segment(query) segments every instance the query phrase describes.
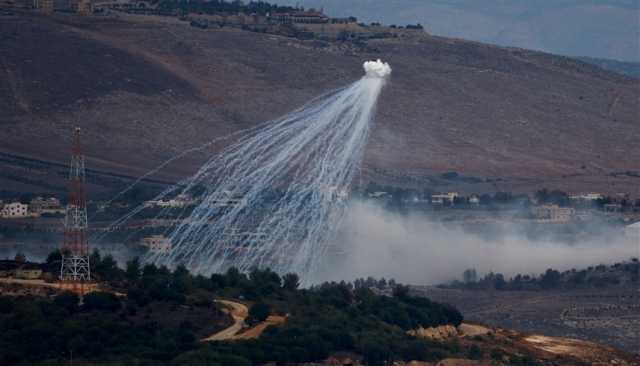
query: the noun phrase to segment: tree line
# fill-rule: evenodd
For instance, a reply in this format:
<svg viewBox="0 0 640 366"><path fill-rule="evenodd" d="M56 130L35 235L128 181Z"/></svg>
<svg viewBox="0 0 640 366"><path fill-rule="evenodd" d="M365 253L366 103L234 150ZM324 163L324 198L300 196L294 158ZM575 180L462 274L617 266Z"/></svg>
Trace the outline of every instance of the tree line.
<svg viewBox="0 0 640 366"><path fill-rule="evenodd" d="M92 274L101 284L103 291L86 294L81 303L74 293L63 292L53 298L0 296L0 365L41 365L68 362L71 352L77 364L250 365L269 363L288 364L319 361L338 351L357 352L368 365L390 364L393 360L415 360L434 361L448 356L465 355L467 350L457 345L433 342L408 336L406 330L448 324L459 325L463 317L454 307L410 295L407 287L395 283L392 292L387 296L378 295L367 287L344 282L323 283L309 288L300 288L299 277L293 273L280 275L268 269L253 269L246 274L234 268L207 276L191 274L183 265L173 269L144 263L134 257L121 269L112 257L95 251L91 255ZM250 308L248 322L254 324L273 314L288 316L285 324L268 328L258 339L232 342L198 342L206 333L229 326L230 321L212 301L217 298L242 299ZM52 252L43 267L55 273L59 270L60 252Z"/></svg>
<svg viewBox="0 0 640 366"><path fill-rule="evenodd" d="M462 281L458 280L439 286L443 288L460 288L476 290L495 290L508 291L531 290L573 289L586 288L600 288L620 286L630 286L637 287L640 280L640 264L637 258L632 258L626 261L608 265L602 264L581 269L572 269L564 271L560 271L550 268L538 275L522 274L517 274L508 279L501 273L490 272L481 277L477 273L476 269L471 268L464 271L462 277Z"/></svg>

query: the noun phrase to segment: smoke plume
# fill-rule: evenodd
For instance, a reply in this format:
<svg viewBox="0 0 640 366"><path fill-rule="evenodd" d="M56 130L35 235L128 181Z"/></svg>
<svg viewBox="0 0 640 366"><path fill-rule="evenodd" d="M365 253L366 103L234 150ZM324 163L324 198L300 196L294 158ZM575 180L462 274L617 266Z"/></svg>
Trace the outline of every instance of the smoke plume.
<svg viewBox="0 0 640 366"><path fill-rule="evenodd" d="M563 270L619 261L638 255L638 246L625 242L619 232L603 225L602 234L573 244L558 241L548 238L530 239L514 227L502 224L499 234L489 238L465 231L461 225L443 224L435 221L427 215L418 213L407 215L392 213L375 204L356 202L350 206L340 240L335 249L338 254L328 259L321 280L350 280L366 276L393 278L403 282L422 285L442 283L461 278L462 272L468 268L476 268L480 275L491 271L502 273L507 277L517 274L540 274L548 268Z"/></svg>
<svg viewBox="0 0 640 366"><path fill-rule="evenodd" d="M377 61L368 61L364 62L363 67L367 76L369 77L384 78L390 75L392 70L388 63L382 62L379 58Z"/></svg>

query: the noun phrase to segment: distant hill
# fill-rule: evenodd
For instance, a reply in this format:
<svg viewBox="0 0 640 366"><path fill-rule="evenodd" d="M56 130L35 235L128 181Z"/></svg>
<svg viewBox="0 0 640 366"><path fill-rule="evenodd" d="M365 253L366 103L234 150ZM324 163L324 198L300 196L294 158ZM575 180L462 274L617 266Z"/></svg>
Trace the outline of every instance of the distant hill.
<svg viewBox="0 0 640 366"><path fill-rule="evenodd" d="M640 63L636 62L625 62L614 60L604 59L585 57L578 57L579 60L599 66L606 70L630 76L636 78L640 78Z"/></svg>
<svg viewBox="0 0 640 366"><path fill-rule="evenodd" d="M435 184L430 178L453 171L478 180L462 185L431 186L438 190L458 189L473 192L496 190L532 191L543 187L574 191L628 192L640 196L639 179L610 173L637 170L640 159L640 128L637 117L640 89L637 80L573 59L543 53L415 33L415 37L376 39L351 47L346 43L305 40L232 29L198 29L175 18L146 16L86 17L58 14L51 17L20 13L0 19L0 154L0 180L3 188L27 191L49 190L53 186L64 189L64 169L44 169L42 163L67 163L72 126L81 125L91 169L137 177L169 158L193 146L287 113L318 95L361 78L363 60L381 58L389 62L395 71L381 96L375 125L366 153L362 180L423 187ZM225 142L171 164L155 179L175 181L193 172L213 153L221 149ZM90 180L92 190L113 188L113 177Z"/></svg>
<svg viewBox="0 0 640 366"><path fill-rule="evenodd" d="M506 46L511 46L539 50L563 55L596 57L638 62L640 58L638 15L640 11L640 0L558 0L550 1L528 0L506 0L483 2L472 0L348 0L283 0L278 2L290 5L299 4L306 7L324 8L325 12L337 16L353 15L366 22L380 22L400 25L422 23L428 31L436 35L466 39Z"/></svg>

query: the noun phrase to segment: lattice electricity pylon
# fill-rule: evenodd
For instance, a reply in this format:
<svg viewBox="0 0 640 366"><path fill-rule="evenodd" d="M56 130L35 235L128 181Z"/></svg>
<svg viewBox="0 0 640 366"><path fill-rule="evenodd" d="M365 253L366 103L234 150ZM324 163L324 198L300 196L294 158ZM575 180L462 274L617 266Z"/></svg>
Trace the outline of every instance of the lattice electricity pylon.
<svg viewBox="0 0 640 366"><path fill-rule="evenodd" d="M60 276L63 287L84 294L86 282L90 282L90 268L88 243L86 231L87 227L87 214L84 183L85 179L85 166L80 141L80 128L76 128L74 133L69 178L69 201L66 208L64 236L62 250L62 260Z"/></svg>

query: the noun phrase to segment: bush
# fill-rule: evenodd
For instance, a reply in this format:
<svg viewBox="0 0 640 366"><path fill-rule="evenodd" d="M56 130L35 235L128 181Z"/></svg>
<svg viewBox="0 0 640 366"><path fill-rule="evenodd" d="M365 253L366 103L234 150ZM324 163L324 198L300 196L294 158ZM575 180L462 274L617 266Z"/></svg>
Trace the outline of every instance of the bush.
<svg viewBox="0 0 640 366"><path fill-rule="evenodd" d="M474 344L468 349L467 355L468 359L477 360L481 359L483 355L483 351L482 350L478 345Z"/></svg>
<svg viewBox="0 0 640 366"><path fill-rule="evenodd" d="M78 310L79 304L79 297L76 293L69 291L65 291L56 296L54 300L54 304L66 310L67 312L72 313Z"/></svg>
<svg viewBox="0 0 640 366"><path fill-rule="evenodd" d="M262 303L257 303L252 305L249 311L249 319L251 323L261 322L267 319L270 314L271 310L270 304Z"/></svg>
<svg viewBox="0 0 640 366"><path fill-rule="evenodd" d="M282 279L283 281L283 288L286 290L290 291L294 291L298 289L300 283L299 282L299 278L297 274L293 273L289 273L285 275L284 275Z"/></svg>
<svg viewBox="0 0 640 366"><path fill-rule="evenodd" d="M0 297L0 313L10 313L13 309L13 303L10 298L4 297Z"/></svg>
<svg viewBox="0 0 640 366"><path fill-rule="evenodd" d="M90 311L94 310L99 311L104 311L113 312L119 309L121 305L120 301L114 294L106 292L92 292L84 296L84 309Z"/></svg>
<svg viewBox="0 0 640 366"><path fill-rule="evenodd" d="M497 348L493 348L490 353L490 357L494 360L498 360L496 361L502 360L504 356L504 352L501 349Z"/></svg>

